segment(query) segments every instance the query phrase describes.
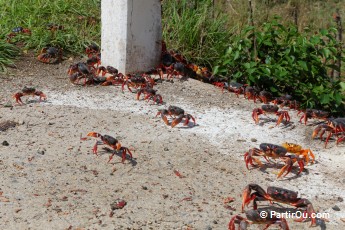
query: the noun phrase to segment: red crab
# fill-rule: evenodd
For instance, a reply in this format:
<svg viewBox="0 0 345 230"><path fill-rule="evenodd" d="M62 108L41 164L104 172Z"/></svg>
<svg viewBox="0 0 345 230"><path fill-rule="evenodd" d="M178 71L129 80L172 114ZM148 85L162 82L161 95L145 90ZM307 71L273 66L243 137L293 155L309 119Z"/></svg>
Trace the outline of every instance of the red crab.
<svg viewBox="0 0 345 230"><path fill-rule="evenodd" d="M99 57L95 56L93 56L89 57L86 61L86 63L93 72L96 72L96 70L101 63L101 61Z"/></svg>
<svg viewBox="0 0 345 230"><path fill-rule="evenodd" d="M256 124L258 124L259 120L259 115L263 114L272 113L279 117L277 121L276 126L280 124L283 119L285 118L286 122L288 122L290 121L290 117L287 111L278 111L279 109L280 108L276 105L269 105L265 104L260 108L255 108L252 113L252 117Z"/></svg>
<svg viewBox="0 0 345 230"><path fill-rule="evenodd" d="M100 52L100 49L98 45L94 43L90 44L87 48L86 46L86 51L85 51L87 55L89 58L95 55L97 56Z"/></svg>
<svg viewBox="0 0 345 230"><path fill-rule="evenodd" d="M89 68L87 64L82 62L77 63L72 65L71 64L68 70L68 74L70 77L71 82L77 85L80 79L84 79L84 85L93 83L94 81L94 75L93 71Z"/></svg>
<svg viewBox="0 0 345 230"><path fill-rule="evenodd" d="M286 154L288 153L287 149L281 146L276 145L267 143L262 143L259 148L253 148L248 151L244 154L244 159L247 169L249 170L248 164L249 165L250 163L253 167L254 165L253 161L259 165L261 167L263 166L262 162L258 159L257 160L256 156L261 156L265 158L268 162L268 158L272 158L274 159L278 158L284 162L285 164L281 169L276 178L280 178L286 170L284 177L289 174L292 169L294 163L297 161L301 170L297 173L299 174L303 171L304 167L304 156L294 155L290 155Z"/></svg>
<svg viewBox="0 0 345 230"><path fill-rule="evenodd" d="M253 99L254 101L255 104L256 102L256 100L258 96L257 97L257 92L254 87L248 86L247 86L244 91L244 97L248 99L248 100Z"/></svg>
<svg viewBox="0 0 345 230"><path fill-rule="evenodd" d="M35 96L39 96L39 101L40 103L42 99L46 100L47 97L46 96L42 91L38 91L34 88L26 87L26 86L21 90L23 91L18 92L13 95L13 98L15 98L17 103L21 105L23 105L24 104L21 99L22 96L30 95Z"/></svg>
<svg viewBox="0 0 345 230"><path fill-rule="evenodd" d="M262 92L261 90L258 96L261 101L265 104L268 104L270 101L272 97L272 94L270 92L263 90Z"/></svg>
<svg viewBox="0 0 345 230"><path fill-rule="evenodd" d="M337 138L336 144L340 143L340 142L345 140L345 118L334 118L336 119L331 119L325 124L321 124L316 127L313 132L312 137L313 138L315 138L320 132L320 140L324 139L323 138L323 134L326 132L328 132L328 136L326 138L325 143L325 147L326 149L329 140L334 134Z"/></svg>
<svg viewBox="0 0 345 230"><path fill-rule="evenodd" d="M271 207L264 207L266 208L261 208L253 210L249 210L245 211L245 214L247 218L245 218L239 215L236 215L232 217L228 225L228 230L235 230L235 223L239 224L239 228L237 229L246 230L249 224L266 224L265 230L266 229L271 225L274 224L278 224L281 229L285 230L289 230L289 227L287 222L285 218L279 218L275 216L270 215L270 213L275 212L277 208ZM262 216L262 213L266 213L269 215L265 216Z"/></svg>
<svg viewBox="0 0 345 230"><path fill-rule="evenodd" d="M292 96L287 94L286 95L279 97L275 98L272 102L276 105L279 104L281 108L285 106L290 108L291 109L299 110L300 106L300 102L296 101L297 100L292 100Z"/></svg>
<svg viewBox="0 0 345 230"><path fill-rule="evenodd" d="M306 110L302 116L301 115L300 122L303 120L304 120L304 124L306 125L308 119L313 118L325 120L329 117L330 113L326 111L319 110L313 109L306 109ZM300 113L299 111L298 115Z"/></svg>
<svg viewBox="0 0 345 230"><path fill-rule="evenodd" d="M164 103L163 102L162 97L161 95L156 93L158 91L151 88L149 87L145 87L140 89L137 94L137 100L140 100L140 95L143 93L145 95L144 100L146 100L147 99L148 101L152 99L155 103L160 104Z"/></svg>
<svg viewBox="0 0 345 230"><path fill-rule="evenodd" d="M37 58L39 61L48 64L54 64L60 62L61 62L62 58L62 49L57 48L53 47L47 47L43 48Z"/></svg>
<svg viewBox="0 0 345 230"><path fill-rule="evenodd" d="M187 126L189 123L190 119L192 119L194 123L194 125L196 124L195 119L192 115L188 114L186 114L184 110L176 106L169 106L167 110L165 109L159 110L156 116L161 115L161 117L167 126L168 124L169 126L169 122L167 118L167 115L176 117L175 118L171 123L171 127L175 127L178 124L180 124L184 117L185 119L184 125Z"/></svg>
<svg viewBox="0 0 345 230"><path fill-rule="evenodd" d="M27 28L20 27L17 27L13 28L11 33L6 36L6 40L9 44L10 43L12 38L14 38L18 34L22 33L23 34L31 35L31 30Z"/></svg>
<svg viewBox="0 0 345 230"><path fill-rule="evenodd" d="M137 75L135 75L126 75L125 78L124 82L122 84L122 92L124 91L124 87L126 84L128 89L131 93L132 92L131 87L138 89L139 88L144 88L148 86L149 84L145 77L140 75L135 74Z"/></svg>
<svg viewBox="0 0 345 230"><path fill-rule="evenodd" d="M254 210L257 210L257 201L265 200L277 202L287 204L293 206L297 208L305 208L304 213L306 213L311 220L311 226L316 226L316 222L315 213L312 203L308 199L302 198L298 198L298 193L293 191L282 188L270 186L267 188L267 192L261 187L256 184L249 184L244 188L242 195L242 211L244 211L244 207L247 206L253 199L253 206ZM299 220L294 220L299 222L303 221L305 215L302 216L304 217ZM255 192L251 193L253 189Z"/></svg>
<svg viewBox="0 0 345 230"><path fill-rule="evenodd" d="M90 132L86 135L89 136L99 138L102 140L100 141L96 141L96 142L93 148L93 153L97 155L97 146L103 144L105 144L109 146L114 150L113 154L109 157L109 159L108 163L112 160L113 156L118 152L122 153L122 161L121 161L123 164L126 158L126 153L128 152L130 156L130 159L132 159L132 154L128 148L126 147L121 146L121 145L118 140L108 135L104 135L104 136L98 133L94 132Z"/></svg>
<svg viewBox="0 0 345 230"><path fill-rule="evenodd" d="M223 93L224 93L224 89L228 89L228 83L226 82L213 82L212 84L216 87L220 88L222 92Z"/></svg>

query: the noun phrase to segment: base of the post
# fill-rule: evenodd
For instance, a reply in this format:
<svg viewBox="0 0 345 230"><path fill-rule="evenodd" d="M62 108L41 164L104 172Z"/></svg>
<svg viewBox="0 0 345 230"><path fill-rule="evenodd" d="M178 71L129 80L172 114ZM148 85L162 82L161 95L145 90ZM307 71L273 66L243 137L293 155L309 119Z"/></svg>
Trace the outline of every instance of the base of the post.
<svg viewBox="0 0 345 230"><path fill-rule="evenodd" d="M102 0L101 6L102 10L101 15L102 22L101 53L102 66L113 66L123 73L145 72L158 65L160 60L162 35L161 16L161 5L160 0Z"/></svg>

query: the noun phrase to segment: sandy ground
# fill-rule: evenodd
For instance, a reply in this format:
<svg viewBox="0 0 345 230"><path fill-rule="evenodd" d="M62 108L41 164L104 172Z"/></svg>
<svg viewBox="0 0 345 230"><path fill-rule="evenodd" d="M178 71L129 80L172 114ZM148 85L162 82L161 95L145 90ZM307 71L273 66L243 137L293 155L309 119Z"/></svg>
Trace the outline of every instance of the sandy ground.
<svg viewBox="0 0 345 230"><path fill-rule="evenodd" d="M313 229L343 229L345 225L345 177L345 143L335 146L334 140L330 142L326 150L320 140L311 140L311 133L315 126L299 124L296 111L289 111L293 123L275 127L275 122L263 116L259 125L255 125L251 117L251 111L260 105L221 91L213 86L190 79L186 81L163 82L156 86L165 103L159 106L135 99L135 95L126 90L123 94L119 87L109 86L80 87L72 85L67 78L67 67L78 60L66 60L60 65L47 65L37 62L34 57L26 56L17 62L17 69L11 69L9 74L0 75L0 121L16 121L18 125L0 133L0 229L208 229L226 229L232 215L241 214L241 192L248 183L257 183L265 189L269 186L278 186L298 192L299 196L310 200L319 213L329 213L329 222L317 221L321 224ZM277 180L276 175L282 165L271 164L261 169L255 168L248 171L243 160L244 152L265 142L281 145L285 141L299 143L305 148L311 148L316 157L316 163L309 166L297 177L298 167L294 168L290 174L282 179ZM99 146L99 157L91 152L97 138L79 139L92 131L116 137L122 145L132 149L133 159L122 164L120 156L115 155L112 161L108 163L110 152ZM197 125L193 126L192 122L186 127L181 124L174 128L165 125L159 116L155 117L158 109L166 108L170 105L177 105L195 117ZM39 104L37 98L23 97L26 106L16 106L11 96L25 86L31 86L46 93L48 100ZM288 218L290 229L309 229L310 221L299 224ZM124 208L111 211L111 204L118 199L124 199L127 203ZM226 197L234 197L234 202L227 204L223 202ZM252 225L250 229L262 229L265 225ZM175 169L181 174L182 179L175 174ZM341 211L334 210L336 205ZM269 229L278 229L274 225ZM13 107L5 107L11 103Z"/></svg>

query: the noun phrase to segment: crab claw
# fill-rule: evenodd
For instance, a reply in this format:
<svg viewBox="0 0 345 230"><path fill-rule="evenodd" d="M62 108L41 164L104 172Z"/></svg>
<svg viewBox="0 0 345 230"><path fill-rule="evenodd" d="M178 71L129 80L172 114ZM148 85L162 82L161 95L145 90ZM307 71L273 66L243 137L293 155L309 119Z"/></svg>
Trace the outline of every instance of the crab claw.
<svg viewBox="0 0 345 230"><path fill-rule="evenodd" d="M238 215L237 215L233 217L232 217L229 222L228 226L228 230L234 230L236 229L235 226L236 221L240 221L240 224L239 229L244 230L242 229L247 229L247 227L249 223L246 219Z"/></svg>
<svg viewBox="0 0 345 230"><path fill-rule="evenodd" d="M189 123L189 120L192 119L195 127L196 121L195 123L195 119L192 115L188 114L186 116L185 114L186 120L184 124L186 127Z"/></svg>
<svg viewBox="0 0 345 230"><path fill-rule="evenodd" d="M255 109L254 109L252 113L252 117L255 122L255 124L258 124L259 122L259 115L264 114L264 111L262 109L258 108L257 108Z"/></svg>
<svg viewBox="0 0 345 230"><path fill-rule="evenodd" d="M298 208L299 207L305 207L306 205L307 209L303 212L307 214L308 215L302 215L302 217L293 221L297 222L302 222L305 218L306 220L305 216L310 217L311 219L311 223L310 227L315 226L317 225L315 215L315 211L313 207L313 206L309 200L305 199L301 199L297 202L292 204L294 206Z"/></svg>
<svg viewBox="0 0 345 230"><path fill-rule="evenodd" d="M246 152L244 155L244 159L246 166L247 169L249 170L248 164L251 163L249 164L253 164L251 156L249 153L250 152Z"/></svg>
<svg viewBox="0 0 345 230"><path fill-rule="evenodd" d="M281 112L277 112L276 115L279 116L276 126L278 126L284 118L286 118L284 119L288 122L290 121L290 117L287 111L279 111Z"/></svg>
<svg viewBox="0 0 345 230"><path fill-rule="evenodd" d="M130 156L130 159L134 158L132 156L132 154L128 148L124 147L121 149L123 149L122 158L122 162L123 164L126 158L126 153L128 152Z"/></svg>
<svg viewBox="0 0 345 230"><path fill-rule="evenodd" d="M184 116L185 115L181 115L179 116L175 119L172 121L171 125L172 129L174 127L181 122Z"/></svg>
<svg viewBox="0 0 345 230"><path fill-rule="evenodd" d="M21 105L24 103L22 101L21 98L23 96L25 95L22 93L17 93L13 95L13 98L15 98L17 103Z"/></svg>
<svg viewBox="0 0 345 230"><path fill-rule="evenodd" d="M115 146L113 154L109 157L108 164L112 159L114 155L115 155L117 151L121 151L119 150L126 151L122 149L124 149L124 146L123 148L119 142L115 144L117 145ZM122 155L125 154L124 152Z"/></svg>
<svg viewBox="0 0 345 230"><path fill-rule="evenodd" d="M242 212L244 212L244 207L248 205L252 199L251 194L251 189L249 185L247 186L246 186L242 193ZM252 198L255 199L256 196L254 194L253 196L255 196L255 197Z"/></svg>
<svg viewBox="0 0 345 230"><path fill-rule="evenodd" d="M163 104L163 100L161 95L160 94L157 94L156 96L155 94L154 101L155 102L158 104Z"/></svg>
<svg viewBox="0 0 345 230"><path fill-rule="evenodd" d="M159 115L161 115L161 117L165 123L166 125L170 125L169 124L168 120L166 116L167 115L169 114L168 110L164 109L160 110L159 110L156 115L156 117Z"/></svg>
<svg viewBox="0 0 345 230"><path fill-rule="evenodd" d="M94 137L99 138L97 137L102 137L102 135L96 132L90 132L86 135L89 136Z"/></svg>
<svg viewBox="0 0 345 230"><path fill-rule="evenodd" d="M144 90L139 90L137 94L137 98L135 99L140 100L140 96L143 91ZM145 100L145 99L144 98L144 100Z"/></svg>
<svg viewBox="0 0 345 230"><path fill-rule="evenodd" d="M39 96L39 101L40 103L43 97L43 100L46 100L47 98L45 94L41 91L36 91L34 94L37 96Z"/></svg>
<svg viewBox="0 0 345 230"><path fill-rule="evenodd" d="M263 188L256 184L255 184L251 183L253 184L248 184L244 189L242 193L242 213L243 211L245 206L246 206L251 202L249 201L254 200L254 205L253 210L257 209L257 205L255 201L255 199L257 196L258 195L261 197L265 198L267 200L271 200L271 198L266 192ZM253 191L254 189L255 193L251 194L252 189Z"/></svg>

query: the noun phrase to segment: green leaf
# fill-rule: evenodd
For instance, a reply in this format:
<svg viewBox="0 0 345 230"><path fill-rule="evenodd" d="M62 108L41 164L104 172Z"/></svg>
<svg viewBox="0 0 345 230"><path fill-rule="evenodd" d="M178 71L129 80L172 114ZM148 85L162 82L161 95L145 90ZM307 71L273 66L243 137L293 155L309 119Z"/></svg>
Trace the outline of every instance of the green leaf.
<svg viewBox="0 0 345 230"><path fill-rule="evenodd" d="M250 74L254 73L256 70L256 68L249 68L248 70L247 68L247 73Z"/></svg>
<svg viewBox="0 0 345 230"><path fill-rule="evenodd" d="M320 37L316 36L310 38L310 42L315 45L320 43Z"/></svg>
<svg viewBox="0 0 345 230"><path fill-rule="evenodd" d="M279 91L275 88L276 87L271 86L270 89L271 93L272 91L274 93Z"/></svg>
<svg viewBox="0 0 345 230"><path fill-rule="evenodd" d="M321 29L320 31L321 35L326 36L328 34L328 30L326 29Z"/></svg>
<svg viewBox="0 0 345 230"><path fill-rule="evenodd" d="M321 95L320 103L323 104L328 104L330 101L330 95L328 94L323 94L325 95Z"/></svg>
<svg viewBox="0 0 345 230"><path fill-rule="evenodd" d="M303 70L308 71L308 67L306 62L304 61L298 61L299 66L302 67Z"/></svg>
<svg viewBox="0 0 345 230"><path fill-rule="evenodd" d="M235 52L234 59L235 60L237 60L240 55L240 52L238 50Z"/></svg>
<svg viewBox="0 0 345 230"><path fill-rule="evenodd" d="M219 66L215 66L213 69L213 75L216 75L219 71Z"/></svg>
<svg viewBox="0 0 345 230"><path fill-rule="evenodd" d="M345 89L345 82L340 82L339 84L342 90L344 91Z"/></svg>
<svg viewBox="0 0 345 230"><path fill-rule="evenodd" d="M263 73L264 73L269 76L270 74L271 76L271 72L269 68L265 67L261 69Z"/></svg>

